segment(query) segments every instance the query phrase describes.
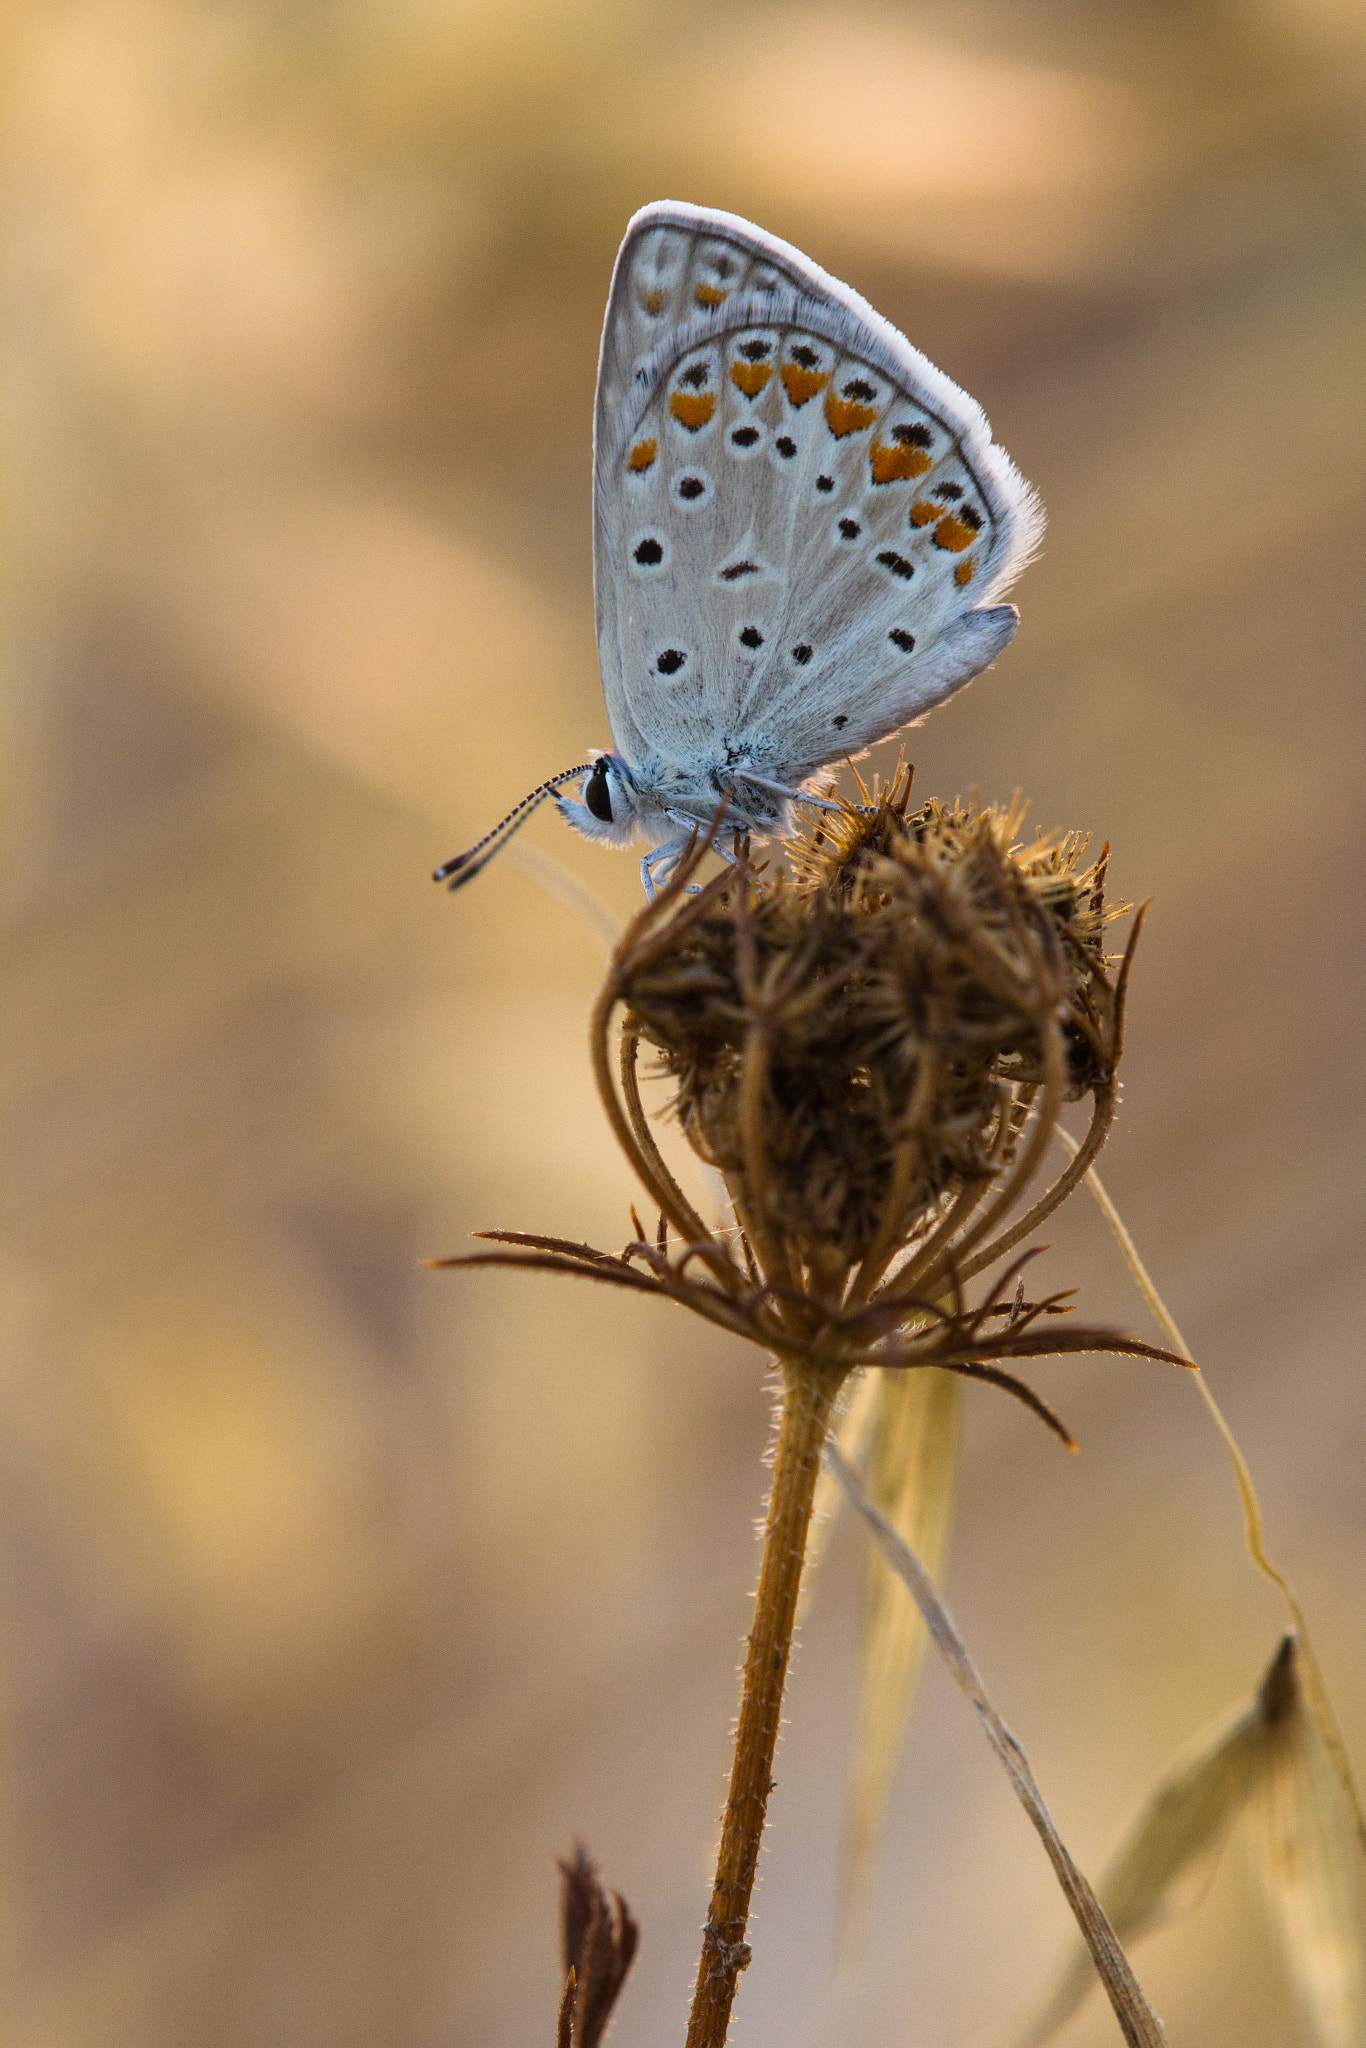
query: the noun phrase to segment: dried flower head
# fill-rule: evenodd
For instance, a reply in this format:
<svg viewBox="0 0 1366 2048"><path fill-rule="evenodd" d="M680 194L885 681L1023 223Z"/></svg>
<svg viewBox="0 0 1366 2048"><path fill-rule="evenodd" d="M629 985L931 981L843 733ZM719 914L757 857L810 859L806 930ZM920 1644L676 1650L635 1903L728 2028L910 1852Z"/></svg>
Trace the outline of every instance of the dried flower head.
<svg viewBox="0 0 1366 2048"><path fill-rule="evenodd" d="M788 1263L831 1270L856 1264L882 1239L888 1251L903 1244L967 1188L984 1188L1013 1162L1028 1101L1060 1054L1063 1096L1111 1091L1118 1052L1117 992L1102 951L1105 858L1084 869L1078 837L1018 847L1019 810L926 807L908 818L904 775L874 808L844 805L792 849L794 875L771 880L744 862L624 953L617 981L632 1027L661 1053L663 1068L676 1082L675 1114L695 1151L724 1174L740 1212L781 1243Z"/></svg>
<svg viewBox="0 0 1366 2048"><path fill-rule="evenodd" d="M619 1256L565 1240L505 1231L485 1234L509 1249L438 1263L512 1265L565 1272L667 1297L751 1340L829 1392L858 1366L940 1366L1008 1388L1070 1442L1066 1429L1009 1367L1030 1356L1099 1349L1168 1357L1132 1338L1072 1321L1064 1294L1026 1301L1019 1258L972 1308L964 1285L1019 1244L1080 1180L1114 1118L1125 986L1135 937L1118 964L1103 954L1105 857L1086 867L1078 836L1020 846L1021 808L928 807L909 816L907 773L864 805L840 804L787 850L792 872L769 875L739 850L733 864L700 890L690 885L708 842L704 840L622 936L595 1012L591 1041L600 1094L620 1144L660 1211L652 1238L632 1214L636 1235ZM653 1044L676 1085L673 1109L697 1152L722 1170L739 1229L710 1230L663 1161L640 1098L639 1045ZM1086 1139L1052 1185L1011 1221L1040 1170L1063 1104L1088 1093L1093 1105Z"/></svg>

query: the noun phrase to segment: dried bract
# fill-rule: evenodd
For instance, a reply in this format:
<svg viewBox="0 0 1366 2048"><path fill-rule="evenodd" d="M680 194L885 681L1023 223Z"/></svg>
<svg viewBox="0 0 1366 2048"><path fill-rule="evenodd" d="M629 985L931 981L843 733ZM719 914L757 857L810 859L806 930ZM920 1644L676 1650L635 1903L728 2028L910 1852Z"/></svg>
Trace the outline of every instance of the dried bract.
<svg viewBox="0 0 1366 2048"><path fill-rule="evenodd" d="M640 1929L619 1893L605 1891L598 1878L596 1867L583 1844L578 1843L572 1859L558 1863L561 1876L561 1955L564 1983L558 2026L558 2048L598 2048L634 1958Z"/></svg>

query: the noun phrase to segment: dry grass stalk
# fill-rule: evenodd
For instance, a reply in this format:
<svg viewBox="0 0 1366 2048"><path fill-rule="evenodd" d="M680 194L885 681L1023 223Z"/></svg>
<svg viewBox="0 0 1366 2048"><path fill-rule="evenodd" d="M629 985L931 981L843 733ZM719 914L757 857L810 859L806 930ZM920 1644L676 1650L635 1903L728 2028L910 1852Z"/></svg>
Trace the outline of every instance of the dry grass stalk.
<svg viewBox="0 0 1366 2048"><path fill-rule="evenodd" d="M1088 1976L1092 1963L1104 1984L1128 2048L1164 2048L1165 2034L1141 1990L1122 1949L1117 1929L1063 1843L1036 1783L1024 1751L993 1706L924 1565L887 1518L866 1495L832 1443L824 1455L851 1505L865 1520L887 1561L911 1593L928 1631L960 1687L976 1711L1020 1801L1040 1836L1081 1933Z"/></svg>

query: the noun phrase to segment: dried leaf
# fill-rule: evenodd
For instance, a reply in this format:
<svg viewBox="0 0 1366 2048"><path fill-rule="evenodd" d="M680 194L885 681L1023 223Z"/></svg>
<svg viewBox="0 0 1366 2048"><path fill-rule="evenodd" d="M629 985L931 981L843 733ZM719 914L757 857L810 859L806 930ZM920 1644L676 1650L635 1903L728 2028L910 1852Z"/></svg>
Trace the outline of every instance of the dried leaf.
<svg viewBox="0 0 1366 2048"><path fill-rule="evenodd" d="M1313 2040L1322 2048L1363 2048L1366 2043L1366 1867L1352 1809L1307 1701L1292 1638L1286 1638L1291 1648L1280 1711L1268 1744L1267 1766L1259 1775L1250 1807L1254 1848L1268 1903L1281 1935L1287 1967L1300 1998Z"/></svg>
<svg viewBox="0 0 1366 2048"><path fill-rule="evenodd" d="M578 1843L571 1861L561 1861L561 1955L565 1982L558 2023L558 2048L598 2048L636 1951L639 1929L619 1893L606 1893L598 1880L596 1868L583 1843Z"/></svg>
<svg viewBox="0 0 1366 2048"><path fill-rule="evenodd" d="M1256 1696L1229 1713L1185 1752L1157 1786L1097 1882L1097 1895L1120 1940L1131 1943L1190 1908L1201 1896L1219 1852L1268 1761L1270 1731L1281 1715L1285 1667L1293 1652L1293 1638L1285 1638ZM1066 2023L1095 1982L1095 1970L1084 1943L1076 1943L1043 2007L1018 2040L1015 2048L1038 2048Z"/></svg>
<svg viewBox="0 0 1366 2048"><path fill-rule="evenodd" d="M1285 1636L1254 1698L1222 1719L1161 1781L1102 1877L1096 1892L1120 1939L1132 1942L1196 1904L1233 1824L1246 1812L1254 1825L1253 1848L1273 1916L1281 1933L1288 1968L1318 2048L1366 2048L1366 1870L1352 1806L1324 1744L1303 1683L1301 1647L1293 1634ZM1089 1954L1079 1944L1042 2009L1017 2042L1016 2048L1041 2048L1070 2018L1095 1979Z"/></svg>
<svg viewBox="0 0 1366 2048"><path fill-rule="evenodd" d="M843 1899L845 1934L852 1937L866 1908L892 1779L911 1707L927 1636L917 1606L878 1549L867 1545L859 1662L859 1697L847 1816ZM961 1382L955 1375L933 1368L908 1374L879 1373L875 1378L865 1487L871 1499L914 1550L932 1576L938 1577L945 1550L955 1489L961 1410Z"/></svg>

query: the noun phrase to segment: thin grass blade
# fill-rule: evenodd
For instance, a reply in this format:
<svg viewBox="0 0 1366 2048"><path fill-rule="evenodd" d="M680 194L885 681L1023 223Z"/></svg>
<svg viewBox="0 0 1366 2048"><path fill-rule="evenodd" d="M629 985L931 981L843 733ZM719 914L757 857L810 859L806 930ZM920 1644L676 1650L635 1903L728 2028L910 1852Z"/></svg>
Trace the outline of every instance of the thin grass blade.
<svg viewBox="0 0 1366 2048"><path fill-rule="evenodd" d="M1316 2048L1366 2048L1366 1869L1353 1812L1305 1694L1297 1656L1292 1656L1282 1689L1282 1708L1268 1746L1267 1768L1260 1774L1251 1803L1254 1851L1271 1915L1279 1930L1286 1963Z"/></svg>
<svg viewBox="0 0 1366 2048"><path fill-rule="evenodd" d="M859 1656L859 1694L847 1809L842 1905L842 1948L856 1940L865 1917L892 1779L908 1721L926 1643L925 1627L913 1599L878 1549L867 1545ZM908 1374L876 1373L865 1483L867 1494L937 1579L947 1545L957 1470L962 1399L961 1381L951 1373L932 1368Z"/></svg>
<svg viewBox="0 0 1366 2048"><path fill-rule="evenodd" d="M912 1593L930 1635L955 1680L975 1710L1017 1796L1038 1833L1104 1985L1128 2048L1165 2048L1165 2033L1139 1986L1118 1939L1089 1884L1067 1850L1046 1807L1022 1747L993 1707L927 1571L912 1549L860 1487L858 1479L829 1440L824 1454L851 1504L864 1519L887 1560Z"/></svg>

